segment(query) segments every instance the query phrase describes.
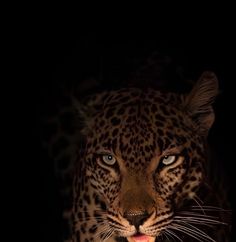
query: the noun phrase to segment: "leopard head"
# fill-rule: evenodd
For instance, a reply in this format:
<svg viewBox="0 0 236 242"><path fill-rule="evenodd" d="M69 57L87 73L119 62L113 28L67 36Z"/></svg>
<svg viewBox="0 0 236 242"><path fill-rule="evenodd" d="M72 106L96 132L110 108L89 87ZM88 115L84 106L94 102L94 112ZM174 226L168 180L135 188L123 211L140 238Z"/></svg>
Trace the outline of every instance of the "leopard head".
<svg viewBox="0 0 236 242"><path fill-rule="evenodd" d="M85 137L85 149L78 162L80 167L77 173L74 185L74 217L77 230L93 231L93 236L102 240L109 239L122 238L129 241L153 241L172 229L180 230L182 225L179 221L178 213L186 201L194 199L199 188L203 181L205 175L204 167L206 160L207 134L214 121L214 115L212 104L218 91L218 84L216 76L210 72L205 72L196 83L190 93L184 94L166 93L151 89L142 90L133 88L125 89L103 93L93 97L82 108L79 104L79 113L83 116L84 124L81 132ZM87 213L87 217L82 213ZM87 219L85 224L84 217Z"/></svg>

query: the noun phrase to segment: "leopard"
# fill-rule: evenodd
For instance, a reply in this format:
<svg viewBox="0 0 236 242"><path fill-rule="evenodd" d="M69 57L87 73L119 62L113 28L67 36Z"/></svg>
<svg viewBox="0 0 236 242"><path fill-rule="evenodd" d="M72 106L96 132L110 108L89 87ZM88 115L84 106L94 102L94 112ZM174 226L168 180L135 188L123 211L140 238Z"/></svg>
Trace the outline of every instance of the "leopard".
<svg viewBox="0 0 236 242"><path fill-rule="evenodd" d="M85 138L85 147L79 152L73 187L73 204L71 217L73 228L70 242L89 241L124 241L133 242L144 241L148 242L177 240L184 241L226 241L226 238L214 238L214 233L209 235L206 227L214 225L222 226L224 222L216 219L213 215L205 214L207 210L218 210L214 206L206 205L199 205L197 201L204 200L210 193L206 187L207 137L215 117L212 105L218 93L218 81L216 75L212 72L204 72L188 94L178 94L150 89L143 89L129 88L101 93L86 101L86 105L82 106L77 100L74 101L83 122L81 133Z"/></svg>
<svg viewBox="0 0 236 242"><path fill-rule="evenodd" d="M74 92L72 96L73 107L76 111L76 132L72 131L70 135L74 140L65 153L73 154L73 165L66 168L70 178L69 189L71 194L69 206L64 215L68 222L70 231L66 242L73 242L105 241L112 242L196 241L229 242L230 238L229 225L227 220L228 210L221 207L219 201L223 195L212 186L209 168L208 135L215 119L213 104L219 92L219 86L216 74L211 71L204 71L188 93L178 93L159 90L148 87L137 88L133 87L122 88L117 90L104 91L90 95L82 101Z"/></svg>

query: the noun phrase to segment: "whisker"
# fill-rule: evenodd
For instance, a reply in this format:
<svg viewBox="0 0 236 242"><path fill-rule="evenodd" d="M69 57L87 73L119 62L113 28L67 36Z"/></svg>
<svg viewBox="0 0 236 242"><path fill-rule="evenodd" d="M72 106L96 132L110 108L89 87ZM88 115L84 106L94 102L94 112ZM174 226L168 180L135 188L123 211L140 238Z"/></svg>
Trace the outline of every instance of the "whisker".
<svg viewBox="0 0 236 242"><path fill-rule="evenodd" d="M198 228L194 226L190 223L185 221L179 221L179 223L181 223L185 225L187 227L192 228L200 232L200 233L204 233L208 236L207 234Z"/></svg>
<svg viewBox="0 0 236 242"><path fill-rule="evenodd" d="M201 198L197 195L195 194L193 198L194 198L194 200L197 204L198 207L199 205L200 203L201 205L201 207L204 203Z"/></svg>
<svg viewBox="0 0 236 242"><path fill-rule="evenodd" d="M104 241L110 238L115 230L112 228L110 228L107 233L103 239Z"/></svg>
<svg viewBox="0 0 236 242"><path fill-rule="evenodd" d="M124 226L116 224L112 224L112 227L118 230L124 230Z"/></svg>
<svg viewBox="0 0 236 242"><path fill-rule="evenodd" d="M174 232L167 229L166 230L165 228L164 233L167 233L174 241L176 237L179 241L183 242L183 241L178 235L177 236L175 232L174 234Z"/></svg>
<svg viewBox="0 0 236 242"><path fill-rule="evenodd" d="M228 224L217 220L205 218L195 217L188 217L176 216L174 219L174 221L188 221L190 223L197 223L202 224L204 222L206 224L212 224L210 225L217 224L226 225Z"/></svg>
<svg viewBox="0 0 236 242"><path fill-rule="evenodd" d="M168 231L165 231L161 234L160 234L162 241L166 238L169 242L169 235L172 240L174 238L166 232ZM162 237L166 236L165 237L165 238Z"/></svg>
<svg viewBox="0 0 236 242"><path fill-rule="evenodd" d="M201 225L203 225L203 222L193 221L189 221L175 220L175 222L180 222L178 223L186 222L190 224ZM210 228L214 228L214 224L206 223L204 223L204 226L206 226Z"/></svg>
<svg viewBox="0 0 236 242"><path fill-rule="evenodd" d="M193 199L196 203L199 208L203 213L204 215L205 213L205 212L202 205L203 203L203 202L196 194L194 198L193 196Z"/></svg>
<svg viewBox="0 0 236 242"><path fill-rule="evenodd" d="M171 228L176 230L181 231L198 240L198 241L202 241L202 238L204 241L208 241L217 242L213 239L203 231L199 229L194 226L190 226L189 224L181 225L176 223L175 225L174 223L172 227L171 225Z"/></svg>
<svg viewBox="0 0 236 242"><path fill-rule="evenodd" d="M104 223L102 226L99 226L98 231L95 233L94 238L99 238L100 234L101 236L101 237L104 241L103 236L104 238L104 233L106 233L106 231L110 229L110 226L109 225Z"/></svg>
<svg viewBox="0 0 236 242"><path fill-rule="evenodd" d="M182 216L180 215L186 215L191 216L198 217L201 218L199 217L206 218L213 218L211 219L216 218L218 218L218 216L209 215L205 214L198 213L194 212L185 211L177 213L177 217L178 215Z"/></svg>
<svg viewBox="0 0 236 242"><path fill-rule="evenodd" d="M199 241L202 242L202 240L198 237L194 235L196 234L190 233L187 231L181 228L182 229L175 227L170 227L174 230L176 230L185 234L193 238L194 238Z"/></svg>
<svg viewBox="0 0 236 242"><path fill-rule="evenodd" d="M164 241L166 237L167 241L168 239L168 238L166 234L162 233L159 235L161 241Z"/></svg>
<svg viewBox="0 0 236 242"><path fill-rule="evenodd" d="M206 206L201 206L201 208L202 208L206 211L218 211L227 212L231 212L231 210L229 209L225 209L218 207L212 206L208 206L204 205ZM200 210L199 206L191 206L190 209L193 210Z"/></svg>

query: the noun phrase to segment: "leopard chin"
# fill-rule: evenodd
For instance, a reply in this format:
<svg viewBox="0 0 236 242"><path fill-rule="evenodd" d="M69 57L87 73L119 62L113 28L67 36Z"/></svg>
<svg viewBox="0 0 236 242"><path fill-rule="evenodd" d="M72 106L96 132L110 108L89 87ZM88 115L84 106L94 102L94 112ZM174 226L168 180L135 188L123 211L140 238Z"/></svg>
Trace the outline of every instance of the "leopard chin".
<svg viewBox="0 0 236 242"><path fill-rule="evenodd" d="M155 242L156 237L152 237L147 235L135 235L137 236L132 236L127 238L128 242Z"/></svg>

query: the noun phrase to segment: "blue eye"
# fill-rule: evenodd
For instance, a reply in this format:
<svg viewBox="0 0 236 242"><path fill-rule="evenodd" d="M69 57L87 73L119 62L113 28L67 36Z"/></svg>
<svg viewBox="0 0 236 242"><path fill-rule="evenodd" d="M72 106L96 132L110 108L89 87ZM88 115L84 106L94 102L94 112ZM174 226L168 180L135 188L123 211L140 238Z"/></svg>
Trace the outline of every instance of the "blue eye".
<svg viewBox="0 0 236 242"><path fill-rule="evenodd" d="M110 154L104 154L106 155L102 155L102 159L104 162L105 163L108 165L114 165L116 162L116 158Z"/></svg>

